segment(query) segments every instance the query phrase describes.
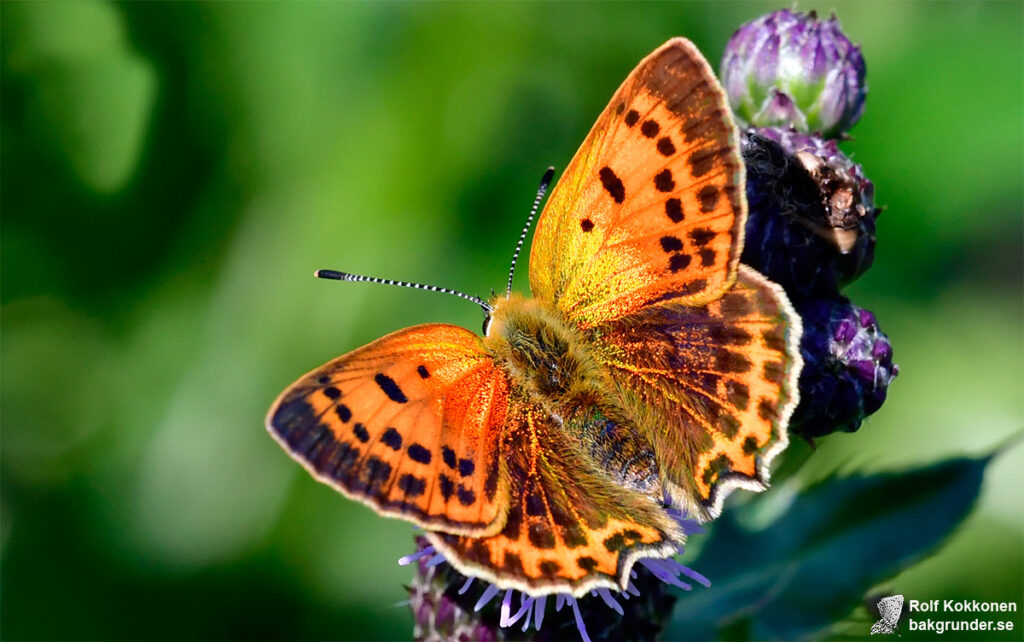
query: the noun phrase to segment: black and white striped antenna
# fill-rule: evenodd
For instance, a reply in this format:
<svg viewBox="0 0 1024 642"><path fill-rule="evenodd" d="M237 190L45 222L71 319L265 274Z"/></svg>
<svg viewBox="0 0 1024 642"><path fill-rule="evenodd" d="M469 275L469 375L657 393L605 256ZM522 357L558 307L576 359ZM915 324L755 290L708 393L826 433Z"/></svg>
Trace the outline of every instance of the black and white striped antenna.
<svg viewBox="0 0 1024 642"><path fill-rule="evenodd" d="M540 205L549 187L554 175L555 169L549 166L543 175L533 204L526 224L523 229L516 246L514 252L509 273L506 295L506 299L510 296L512 289L513 281L517 260Z"/></svg>
<svg viewBox="0 0 1024 642"><path fill-rule="evenodd" d="M493 309L489 304L477 297L469 295L453 289L435 286L376 277L372 277L331 270L321 269L314 273L317 278L354 282L369 282L388 285L412 288L454 295L458 297L475 303L481 307L485 313L489 315Z"/></svg>

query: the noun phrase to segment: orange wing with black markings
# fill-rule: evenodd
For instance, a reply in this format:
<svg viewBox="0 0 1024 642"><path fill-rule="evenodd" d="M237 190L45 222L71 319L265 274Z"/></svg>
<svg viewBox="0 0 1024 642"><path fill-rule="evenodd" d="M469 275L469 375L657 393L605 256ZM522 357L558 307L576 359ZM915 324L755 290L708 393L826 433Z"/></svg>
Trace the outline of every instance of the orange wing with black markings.
<svg viewBox="0 0 1024 642"><path fill-rule="evenodd" d="M653 416L656 420L638 424L646 428L644 436L653 445L664 484L677 503L688 507L693 514L707 518L717 515L727 491L736 486L757 490L765 489L771 459L787 445L787 422L798 401L797 381L802 364L799 348L802 324L780 288L747 266L740 265L737 282L724 295L700 309L676 304L657 306L599 328L604 340L597 345L596 358L605 364L618 389L630 391L621 397L633 405L631 414Z"/></svg>
<svg viewBox="0 0 1024 642"><path fill-rule="evenodd" d="M406 519L427 528L478 536L502 529L508 507L508 488L502 475L498 447L508 411L509 387L507 376L482 349L479 337L457 326L430 324L401 330L345 355L303 376L280 396L267 415L267 429L290 454L321 481L387 515Z"/></svg>
<svg viewBox="0 0 1024 642"><path fill-rule="evenodd" d="M555 188L538 224L530 260L530 282L533 293L585 328L619 318L657 302L672 299L687 305L701 305L723 294L735 279L745 222L744 167L739 152L738 133L721 88L705 60L690 41L676 37L645 58L619 88Z"/></svg>
<svg viewBox="0 0 1024 642"><path fill-rule="evenodd" d="M513 404L503 442L512 499L504 529L491 536L462 536L439 532L427 532L428 539L460 572L536 595L565 592L580 596L597 587L624 590L634 561L646 557L664 558L676 552L682 537L679 527L650 495L619 485L559 426L550 414L525 402Z"/></svg>

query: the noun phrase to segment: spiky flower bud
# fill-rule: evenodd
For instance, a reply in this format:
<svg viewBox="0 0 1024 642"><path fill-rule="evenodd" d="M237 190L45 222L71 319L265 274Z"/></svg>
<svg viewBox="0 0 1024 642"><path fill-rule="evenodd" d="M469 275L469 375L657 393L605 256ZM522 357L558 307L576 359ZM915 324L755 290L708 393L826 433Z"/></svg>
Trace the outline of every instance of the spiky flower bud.
<svg viewBox="0 0 1024 642"><path fill-rule="evenodd" d="M744 132L742 140L742 151L747 170L747 195L749 212L742 260L784 287L789 295L796 300L836 296L840 288L856 279L870 267L874 257L876 219L879 211L874 204L874 188L859 166L842 153L834 141L826 141L787 129L766 128Z"/></svg>
<svg viewBox="0 0 1024 642"><path fill-rule="evenodd" d="M893 361L893 351L888 338L880 331L875 315L844 300L815 300L798 305L797 309L803 319L804 329L801 346L804 363L799 382L801 401L791 420L791 430L810 439L838 431L853 432L859 428L864 418L878 410L886 399L888 387L899 372Z"/></svg>
<svg viewBox="0 0 1024 642"><path fill-rule="evenodd" d="M734 112L744 124L756 126L789 126L805 133L815 132L830 138L840 136L854 125L863 112L867 89L865 83L866 68L859 46L853 44L843 33L835 15L820 21L814 11L806 14L784 9L769 14L743 25L734 33L724 52L721 68L721 78Z"/></svg>
<svg viewBox="0 0 1024 642"><path fill-rule="evenodd" d="M459 599L457 575L448 564L430 565L430 555L425 555L416 560L416 570L409 590L409 603L414 619L413 639L419 642L475 641L490 642L507 639L503 630L492 622L486 622L484 614L474 611L472 604ZM417 551L425 550L429 545L423 537L416 537Z"/></svg>

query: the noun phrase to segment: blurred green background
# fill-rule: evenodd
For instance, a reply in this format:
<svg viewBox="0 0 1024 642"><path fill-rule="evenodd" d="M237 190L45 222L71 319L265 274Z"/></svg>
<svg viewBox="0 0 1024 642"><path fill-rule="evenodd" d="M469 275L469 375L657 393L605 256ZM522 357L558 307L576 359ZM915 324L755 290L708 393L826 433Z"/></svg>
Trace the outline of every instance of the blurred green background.
<svg viewBox="0 0 1024 642"><path fill-rule="evenodd" d="M694 39L715 66L734 28L780 5L772 3L492 4L4 2L2 9L2 458L0 534L3 639L409 638L412 618L400 603L410 571L394 563L412 547L408 524L384 519L313 481L266 435L262 417L276 395L303 372L387 332L419 322L444 321L479 329L480 310L453 298L380 287L317 281L310 274L322 267L435 283L481 294L503 287L509 256L545 166L565 166L617 85L641 58L674 34ZM874 181L883 212L875 267L848 292L855 302L876 312L902 370L886 405L855 434L826 438L800 474L809 481L839 470L887 470L990 449L1024 428L1022 265L1024 182L1024 20L1021 3L837 2L800 9L836 10L849 37L863 44L870 88L866 114L845 146ZM977 509L939 552L883 586L916 597L1022 600L1024 522L1021 446L993 464Z"/></svg>

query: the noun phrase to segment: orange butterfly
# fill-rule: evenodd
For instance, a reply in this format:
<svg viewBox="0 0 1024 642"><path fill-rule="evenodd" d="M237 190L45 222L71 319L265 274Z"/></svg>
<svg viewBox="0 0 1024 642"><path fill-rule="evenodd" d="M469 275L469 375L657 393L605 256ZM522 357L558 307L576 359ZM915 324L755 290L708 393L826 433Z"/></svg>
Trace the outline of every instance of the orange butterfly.
<svg viewBox="0 0 1024 642"><path fill-rule="evenodd" d="M714 518L731 488L765 489L770 460L787 445L787 423L798 397L800 320L780 288L740 262L746 216L745 175L735 126L725 96L706 61L690 41L676 37L645 58L614 95L556 187L539 220L530 258L531 299L511 294L480 303L489 314L484 338L452 325L428 324L401 330L336 359L302 377L279 397L268 414L267 427L278 442L319 480L389 516L404 518L426 529L429 540L459 572L534 595L564 592L579 596L595 588L625 589L634 561L674 555L684 535L667 509L674 505L701 519ZM369 279L325 271L328 278Z"/></svg>

